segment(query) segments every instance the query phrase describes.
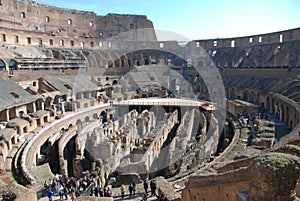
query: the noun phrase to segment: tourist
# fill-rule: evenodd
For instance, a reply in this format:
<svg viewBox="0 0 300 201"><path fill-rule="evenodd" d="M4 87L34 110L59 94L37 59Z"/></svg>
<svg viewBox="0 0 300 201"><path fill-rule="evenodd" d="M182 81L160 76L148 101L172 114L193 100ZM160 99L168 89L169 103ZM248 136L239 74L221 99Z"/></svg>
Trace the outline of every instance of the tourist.
<svg viewBox="0 0 300 201"><path fill-rule="evenodd" d="M71 191L71 200L74 201L77 199L76 194L76 192L74 188L72 188Z"/></svg>
<svg viewBox="0 0 300 201"><path fill-rule="evenodd" d="M136 185L133 181L132 183L133 191L133 195L135 195L136 191Z"/></svg>
<svg viewBox="0 0 300 201"><path fill-rule="evenodd" d="M147 178L146 178L143 183L143 185L146 195L149 193L147 192L148 190L148 186L149 186Z"/></svg>
<svg viewBox="0 0 300 201"><path fill-rule="evenodd" d="M133 191L133 187L132 182L129 186L129 190L130 198L132 195Z"/></svg>
<svg viewBox="0 0 300 201"><path fill-rule="evenodd" d="M156 183L154 179L152 179L150 183L151 195L152 196L156 196Z"/></svg>
<svg viewBox="0 0 300 201"><path fill-rule="evenodd" d="M99 186L96 186L94 189L94 193L95 197L98 197L99 195Z"/></svg>
<svg viewBox="0 0 300 201"><path fill-rule="evenodd" d="M50 201L54 200L53 199L53 194L54 194L52 190L50 188L47 193L47 196L49 200Z"/></svg>
<svg viewBox="0 0 300 201"><path fill-rule="evenodd" d="M64 195L66 200L68 200L68 192L69 194L68 189L65 185L63 189Z"/></svg>
<svg viewBox="0 0 300 201"><path fill-rule="evenodd" d="M112 191L109 186L106 191L106 197L112 197Z"/></svg>
<svg viewBox="0 0 300 201"><path fill-rule="evenodd" d="M104 192L102 187L100 185L99 190L99 195L100 197L104 197Z"/></svg>
<svg viewBox="0 0 300 201"><path fill-rule="evenodd" d="M60 198L60 200L63 200L64 190L63 186L61 184L58 191Z"/></svg>
<svg viewBox="0 0 300 201"><path fill-rule="evenodd" d="M122 183L120 190L121 190L121 194L123 200L124 199L125 193L125 187Z"/></svg>

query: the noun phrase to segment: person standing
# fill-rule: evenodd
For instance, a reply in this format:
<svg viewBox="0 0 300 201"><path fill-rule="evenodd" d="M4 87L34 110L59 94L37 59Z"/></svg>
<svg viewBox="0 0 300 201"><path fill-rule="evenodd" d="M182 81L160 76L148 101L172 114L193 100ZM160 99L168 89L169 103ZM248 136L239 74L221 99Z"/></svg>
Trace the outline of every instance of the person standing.
<svg viewBox="0 0 300 201"><path fill-rule="evenodd" d="M74 201L77 199L76 196L76 191L73 187L72 189L71 192L71 200Z"/></svg>
<svg viewBox="0 0 300 201"><path fill-rule="evenodd" d="M143 185L146 195L148 194L148 191L147 193L149 185L148 182L147 178L146 178L143 183Z"/></svg>
<svg viewBox="0 0 300 201"><path fill-rule="evenodd" d="M132 182L129 186L129 190L130 198L132 195L133 191L133 187Z"/></svg>
<svg viewBox="0 0 300 201"><path fill-rule="evenodd" d="M60 200L63 200L64 190L64 189L62 185L60 185L58 192L59 192Z"/></svg>
<svg viewBox="0 0 300 201"><path fill-rule="evenodd" d="M54 194L52 190L50 188L47 192L47 196L49 200L50 201L54 200L53 199L53 194Z"/></svg>
<svg viewBox="0 0 300 201"><path fill-rule="evenodd" d="M133 191L133 195L135 195L136 191L136 186L135 182L132 183Z"/></svg>
<svg viewBox="0 0 300 201"><path fill-rule="evenodd" d="M120 190L121 190L121 194L123 200L124 199L125 193L125 187L122 183Z"/></svg>
<svg viewBox="0 0 300 201"><path fill-rule="evenodd" d="M153 178L150 183L151 195L152 196L156 196L156 182Z"/></svg>

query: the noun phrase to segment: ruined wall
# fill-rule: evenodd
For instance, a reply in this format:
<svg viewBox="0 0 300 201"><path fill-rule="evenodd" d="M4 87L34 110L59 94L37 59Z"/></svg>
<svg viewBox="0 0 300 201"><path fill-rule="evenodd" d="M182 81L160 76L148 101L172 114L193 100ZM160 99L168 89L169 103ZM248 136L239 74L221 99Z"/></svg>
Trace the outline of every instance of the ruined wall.
<svg viewBox="0 0 300 201"><path fill-rule="evenodd" d="M148 20L146 16L142 15L123 15L109 14L105 16L100 16L93 12L81 11L70 9L57 8L52 6L42 5L30 0L2 0L0 18L3 23L2 27L13 29L18 29L26 31L43 32L51 34L52 36L85 37L107 38L118 34L125 31L142 28L153 28L152 22Z"/></svg>
<svg viewBox="0 0 300 201"><path fill-rule="evenodd" d="M234 170L224 173L216 175L210 175L196 176L190 177L185 189L183 189L182 194L182 200L189 201L209 201L213 200L232 201L236 200L236 192L242 190L249 189L251 177L249 173L250 168L239 168L241 169Z"/></svg>
<svg viewBox="0 0 300 201"><path fill-rule="evenodd" d="M210 49L224 47L247 47L253 45L270 44L275 43L279 43L298 40L300 39L300 28L296 28L294 29L284 30L282 31L270 33L261 34L257 35L253 35L242 37L229 38L219 39L197 40L196 41L197 43L205 49Z"/></svg>

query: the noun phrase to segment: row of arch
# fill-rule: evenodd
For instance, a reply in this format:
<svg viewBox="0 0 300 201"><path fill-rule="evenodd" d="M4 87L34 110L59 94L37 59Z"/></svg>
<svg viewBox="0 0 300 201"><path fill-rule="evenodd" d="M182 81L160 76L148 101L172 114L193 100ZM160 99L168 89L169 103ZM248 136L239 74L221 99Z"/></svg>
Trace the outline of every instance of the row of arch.
<svg viewBox="0 0 300 201"><path fill-rule="evenodd" d="M13 59L6 61L4 59L0 59L0 71L5 71L16 70L17 68L17 61Z"/></svg>
<svg viewBox="0 0 300 201"><path fill-rule="evenodd" d="M233 88L227 88L227 97L230 99L238 99L253 103L254 104L258 105L262 108L275 115L280 121L284 122L287 126L291 128L295 128L298 125L299 121L299 114L296 109L296 108L277 97L276 96L275 94L268 94L264 95L260 94L262 92L258 92L258 91L245 89L245 90Z"/></svg>

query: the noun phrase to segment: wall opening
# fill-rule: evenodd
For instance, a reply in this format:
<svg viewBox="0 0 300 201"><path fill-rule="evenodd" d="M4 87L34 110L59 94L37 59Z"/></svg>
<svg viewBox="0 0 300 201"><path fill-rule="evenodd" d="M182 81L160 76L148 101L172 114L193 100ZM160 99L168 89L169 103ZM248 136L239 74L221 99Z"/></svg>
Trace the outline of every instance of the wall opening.
<svg viewBox="0 0 300 201"><path fill-rule="evenodd" d="M19 43L19 38L16 34L14 37L14 39L15 43Z"/></svg>
<svg viewBox="0 0 300 201"><path fill-rule="evenodd" d="M217 41L214 41L213 44L214 47L217 47Z"/></svg>
<svg viewBox="0 0 300 201"><path fill-rule="evenodd" d="M59 44L61 45L59 46L64 46L64 40L60 40Z"/></svg>
<svg viewBox="0 0 300 201"><path fill-rule="evenodd" d="M164 43L160 43L160 48L164 48Z"/></svg>
<svg viewBox="0 0 300 201"><path fill-rule="evenodd" d="M42 38L38 38L39 47L42 47L43 45Z"/></svg>
<svg viewBox="0 0 300 201"><path fill-rule="evenodd" d="M80 44L81 49L84 49L84 43L83 40Z"/></svg>
<svg viewBox="0 0 300 201"><path fill-rule="evenodd" d="M6 34L2 34L2 41L5 42L6 42Z"/></svg>
<svg viewBox="0 0 300 201"><path fill-rule="evenodd" d="M8 64L9 66L9 70L16 70L17 68L17 62L14 60L10 60Z"/></svg>
<svg viewBox="0 0 300 201"><path fill-rule="evenodd" d="M103 46L103 42L99 42L99 47L102 48Z"/></svg>
<svg viewBox="0 0 300 201"><path fill-rule="evenodd" d="M19 98L21 96L17 94L18 93L13 92L9 93L15 98Z"/></svg>
<svg viewBox="0 0 300 201"><path fill-rule="evenodd" d="M49 23L50 21L50 20L49 16L46 16L45 18L45 22Z"/></svg>
<svg viewBox="0 0 300 201"><path fill-rule="evenodd" d="M31 44L31 37L27 37L27 44Z"/></svg>
<svg viewBox="0 0 300 201"><path fill-rule="evenodd" d="M24 19L25 19L26 15L25 17L25 12L21 12L21 18Z"/></svg>
<svg viewBox="0 0 300 201"><path fill-rule="evenodd" d="M262 36L259 36L258 41L260 44L262 41Z"/></svg>
<svg viewBox="0 0 300 201"><path fill-rule="evenodd" d="M74 41L72 39L70 42L71 47L74 47Z"/></svg>
<svg viewBox="0 0 300 201"><path fill-rule="evenodd" d="M49 39L49 45L52 46L53 46L53 39Z"/></svg>
<svg viewBox="0 0 300 201"><path fill-rule="evenodd" d="M94 46L94 42L92 41L91 40L90 45L93 49Z"/></svg>
<svg viewBox="0 0 300 201"><path fill-rule="evenodd" d="M68 19L68 25L72 25L72 20L70 19Z"/></svg>
<svg viewBox="0 0 300 201"><path fill-rule="evenodd" d="M251 36L249 39L249 43L252 43L253 42L253 38Z"/></svg>
<svg viewBox="0 0 300 201"><path fill-rule="evenodd" d="M90 28L91 27L93 27L93 22L91 20L89 23Z"/></svg>
<svg viewBox="0 0 300 201"><path fill-rule="evenodd" d="M0 61L0 70L3 71L6 69L5 63L1 60Z"/></svg>
<svg viewBox="0 0 300 201"><path fill-rule="evenodd" d="M200 47L200 42L196 42L196 47Z"/></svg>
<svg viewBox="0 0 300 201"><path fill-rule="evenodd" d="M235 47L235 41L233 39L231 42L231 47Z"/></svg>
<svg viewBox="0 0 300 201"><path fill-rule="evenodd" d="M282 43L283 41L283 34L280 34L279 38L279 42Z"/></svg>

